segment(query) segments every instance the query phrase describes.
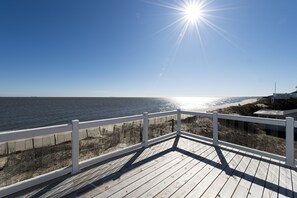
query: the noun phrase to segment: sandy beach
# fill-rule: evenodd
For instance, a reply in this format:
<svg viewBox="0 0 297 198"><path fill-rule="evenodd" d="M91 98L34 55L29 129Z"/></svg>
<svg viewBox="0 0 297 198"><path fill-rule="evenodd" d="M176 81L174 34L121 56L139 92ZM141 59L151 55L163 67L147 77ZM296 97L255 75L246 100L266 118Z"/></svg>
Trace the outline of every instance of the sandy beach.
<svg viewBox="0 0 297 198"><path fill-rule="evenodd" d="M192 109L194 110L192 111L203 112L207 112L214 111L218 109L221 109L233 106L237 106L242 105L240 106L244 105L257 102L259 100L256 98L252 99L247 99L240 102L231 103L222 105L215 106L207 108Z"/></svg>

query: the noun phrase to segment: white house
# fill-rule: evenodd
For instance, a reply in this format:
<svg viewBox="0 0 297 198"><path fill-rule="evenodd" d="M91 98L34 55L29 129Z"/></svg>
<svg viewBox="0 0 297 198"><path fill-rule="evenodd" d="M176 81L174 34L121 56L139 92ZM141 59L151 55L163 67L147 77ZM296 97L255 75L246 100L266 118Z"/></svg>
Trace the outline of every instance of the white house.
<svg viewBox="0 0 297 198"><path fill-rule="evenodd" d="M296 92L288 93L274 93L272 97L273 97L274 100L281 99L288 99L292 98L297 99L297 90Z"/></svg>

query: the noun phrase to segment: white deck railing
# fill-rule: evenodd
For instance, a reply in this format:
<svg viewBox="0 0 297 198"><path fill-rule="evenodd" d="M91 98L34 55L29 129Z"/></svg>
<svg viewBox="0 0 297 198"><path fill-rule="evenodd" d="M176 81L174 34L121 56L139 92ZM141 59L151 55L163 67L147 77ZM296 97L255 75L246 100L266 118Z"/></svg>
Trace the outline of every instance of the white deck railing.
<svg viewBox="0 0 297 198"><path fill-rule="evenodd" d="M213 143L214 146L221 145L229 146L273 159L284 161L287 166L295 167L296 162L294 156L294 128L297 128L297 121L290 117L288 117L284 120L232 115L213 113L208 113L185 111L177 110L175 111L171 111L156 113L144 113L141 115L130 116L115 118L83 122L79 122L78 120L74 120L69 124L21 130L0 133L0 143L22 139L48 135L71 131L72 157L72 165L58 170L29 179L4 187L0 188L0 197L9 195L33 186L70 173L74 174L79 172L83 168L90 166L103 161L150 145L173 137L177 135L188 136L204 140ZM79 129L83 129L107 125L134 121L143 119L142 143L137 144L126 148L83 161L79 162ZM254 149L218 140L218 119L222 119L239 121L263 124L281 126L286 126L286 156L282 156ZM182 131L181 130L181 114L211 118L213 121L213 138L209 138ZM148 141L148 128L149 126L148 119L151 118L166 116L170 116L171 115L177 115L177 124L176 131Z"/></svg>

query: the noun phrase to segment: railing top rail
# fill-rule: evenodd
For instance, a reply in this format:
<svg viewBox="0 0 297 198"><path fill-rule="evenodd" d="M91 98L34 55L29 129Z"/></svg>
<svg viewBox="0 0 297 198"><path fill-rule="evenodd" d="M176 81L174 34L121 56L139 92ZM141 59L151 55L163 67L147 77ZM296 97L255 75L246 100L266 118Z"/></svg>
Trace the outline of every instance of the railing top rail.
<svg viewBox="0 0 297 198"><path fill-rule="evenodd" d="M49 135L51 134L64 132L73 130L72 129L72 125L70 124L65 124L61 125L58 125L42 127L27 129L18 130L10 131L5 131L0 133L0 142L14 141L15 140L30 138L40 136ZM97 120L82 122L79 123L79 128L82 129L100 126L112 124L114 124L139 120L143 119L143 115L132 115L134 116L129 116L121 117L106 119ZM168 111L164 112L152 113L149 114L149 118L164 116L171 115L175 114L178 111L174 110L176 111Z"/></svg>
<svg viewBox="0 0 297 198"><path fill-rule="evenodd" d="M0 134L0 142L5 142L17 140L22 139L30 138L38 136L42 136L49 135L55 133L59 133L69 131L73 130L72 129L72 125L70 124L62 124L64 125L59 125L43 127L36 128L30 129L26 129L14 131L2 132Z"/></svg>
<svg viewBox="0 0 297 198"><path fill-rule="evenodd" d="M213 113L200 112L186 111L181 111L181 114L193 115L196 116L207 117L212 118L213 117Z"/></svg>
<svg viewBox="0 0 297 198"><path fill-rule="evenodd" d="M143 119L143 115L135 115L131 116L119 117L115 118L105 119L91 121L81 122L79 124L79 128L81 129L90 128L94 127L107 125L121 123L134 121ZM160 117L165 116L176 114L177 112L175 109L174 111L170 111L154 113L150 113L148 114L148 118Z"/></svg>
<svg viewBox="0 0 297 198"><path fill-rule="evenodd" d="M173 110L175 111L167 111L163 112L151 113L148 114L148 118L160 117L164 116L168 116L172 115L177 114L177 110Z"/></svg>
<svg viewBox="0 0 297 198"><path fill-rule="evenodd" d="M218 114L218 118L223 119L233 120L238 121L249 122L261 124L275 125L280 126L286 126L286 120L282 119L263 118L258 117L244 116L235 115L223 114Z"/></svg>
<svg viewBox="0 0 297 198"><path fill-rule="evenodd" d="M72 124L64 124L60 125L51 126L20 130L3 132L0 133L0 142L5 142L15 140L47 135L51 134L64 132L72 130ZM121 123L134 121L143 119L143 115L132 115L134 116L129 116L98 120L82 122L79 123L79 128L82 129L89 128L106 125ZM244 116L224 114L218 114L218 118L223 119L233 120L247 122L251 122L256 123L274 125L285 126L287 121L279 119L263 118L258 117ZM148 118L160 117L165 116L173 115L177 113L177 109L173 111L169 111L154 113L149 113ZM207 117L211 118L213 115L213 113L198 112L190 111L181 111L181 114L184 114L198 116ZM293 126L297 128L297 121L295 121Z"/></svg>
<svg viewBox="0 0 297 198"><path fill-rule="evenodd" d="M250 122L262 124L267 124L271 125L284 126L286 125L286 121L283 119L262 118L258 117L246 116L235 115L225 114L218 114L218 118L223 119L233 120L237 121ZM204 117L210 117L210 119L213 115L213 113L198 112L186 111L181 111L182 114L194 115ZM297 127L297 121L295 121L295 127Z"/></svg>
<svg viewBox="0 0 297 198"><path fill-rule="evenodd" d="M143 115L134 115L132 116L119 117L115 118L105 119L90 121L80 122L79 125L79 129L82 129L95 127L107 125L121 123L134 121L143 119Z"/></svg>

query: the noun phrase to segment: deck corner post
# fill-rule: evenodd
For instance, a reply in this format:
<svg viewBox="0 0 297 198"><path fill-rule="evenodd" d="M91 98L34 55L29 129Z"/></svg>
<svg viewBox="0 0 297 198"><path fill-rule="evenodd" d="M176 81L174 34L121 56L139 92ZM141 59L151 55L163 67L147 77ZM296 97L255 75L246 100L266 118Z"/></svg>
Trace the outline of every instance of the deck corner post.
<svg viewBox="0 0 297 198"><path fill-rule="evenodd" d="M142 137L142 141L143 147L147 147L148 145L148 112L144 112L143 115L143 128Z"/></svg>
<svg viewBox="0 0 297 198"><path fill-rule="evenodd" d="M293 167L295 165L294 152L294 118L290 117L286 117L286 165Z"/></svg>
<svg viewBox="0 0 297 198"><path fill-rule="evenodd" d="M80 171L79 164L79 120L72 120L72 172L70 173L74 174L79 172Z"/></svg>
<svg viewBox="0 0 297 198"><path fill-rule="evenodd" d="M177 109L177 135L180 135L181 131L181 110L179 109Z"/></svg>
<svg viewBox="0 0 297 198"><path fill-rule="evenodd" d="M218 146L218 114L219 113L215 112L213 114L213 144L214 146Z"/></svg>

